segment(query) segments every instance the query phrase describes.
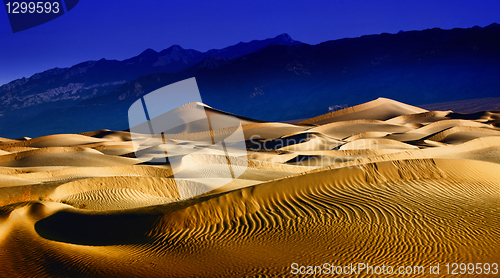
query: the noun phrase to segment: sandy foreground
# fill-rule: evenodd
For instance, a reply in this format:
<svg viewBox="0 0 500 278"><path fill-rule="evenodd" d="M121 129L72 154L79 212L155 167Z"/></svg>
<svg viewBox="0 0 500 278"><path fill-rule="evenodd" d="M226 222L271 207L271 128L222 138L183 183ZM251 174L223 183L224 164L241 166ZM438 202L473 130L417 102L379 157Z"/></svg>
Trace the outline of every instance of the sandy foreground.
<svg viewBox="0 0 500 278"><path fill-rule="evenodd" d="M489 264L491 274L500 260L500 112L491 111L472 114L460 114L449 111L429 111L387 99L380 98L371 102L329 113L294 124L242 120L247 147L248 166L244 173L232 182L191 199L181 200L170 165L144 162L137 158L128 132L104 130L78 134L60 134L31 139L0 139L0 277L220 277L291 276L298 271L307 272L307 266L316 266L316 276L329 276L323 265L343 266L362 263L374 266L392 266L396 272L399 266L424 267L425 272L405 277L446 277L453 269L451 263ZM210 188L214 173L221 162L220 153L209 148L184 164L182 182L191 189ZM170 144L189 145L189 134L184 138L171 139ZM440 274L429 274L430 267L438 265ZM466 277L486 277L476 270ZM350 275L362 277L375 275L365 272ZM155 153L155 145L141 151ZM204 136L193 132L194 137Z"/></svg>

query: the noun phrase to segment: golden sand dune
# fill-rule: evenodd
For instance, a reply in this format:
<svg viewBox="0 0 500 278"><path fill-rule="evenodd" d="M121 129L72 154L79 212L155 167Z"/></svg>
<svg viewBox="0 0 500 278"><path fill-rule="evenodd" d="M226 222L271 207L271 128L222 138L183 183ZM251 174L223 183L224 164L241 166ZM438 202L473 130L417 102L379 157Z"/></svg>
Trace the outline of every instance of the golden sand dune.
<svg viewBox="0 0 500 278"><path fill-rule="evenodd" d="M20 173L16 175L17 177L40 180L49 179L54 179L70 177L99 177L122 176L132 176L155 177L163 177L172 175L172 172L169 167L154 167L138 165L129 165L125 166L92 167L73 167L62 169L25 173Z"/></svg>
<svg viewBox="0 0 500 278"><path fill-rule="evenodd" d="M0 174L0 187L9 187L13 186L26 185L37 184L37 182L35 181L27 180L19 177L8 175Z"/></svg>
<svg viewBox="0 0 500 278"><path fill-rule="evenodd" d="M13 168L3 167L0 166L0 174L8 174L6 175L21 173L23 172L20 170L18 170Z"/></svg>
<svg viewBox="0 0 500 278"><path fill-rule="evenodd" d="M24 152L25 151L35 150L38 148L28 147L12 146L13 147L3 146L0 145L0 146L2 149L2 151L10 153Z"/></svg>
<svg viewBox="0 0 500 278"><path fill-rule="evenodd" d="M379 138L369 138L367 139L360 139L352 141L341 146L339 150L349 150L372 149L377 149L375 150L382 149L418 149L418 147L398 141L389 139Z"/></svg>
<svg viewBox="0 0 500 278"><path fill-rule="evenodd" d="M403 115L399 116L386 120L387 123L400 124L408 124L412 123L421 124L426 124L438 121L447 120L446 116L453 112L451 111L431 111L422 113Z"/></svg>
<svg viewBox="0 0 500 278"><path fill-rule="evenodd" d="M0 166L17 167L40 166L103 166L126 165L137 164L139 161L135 159L116 156L107 156L96 150L88 148L69 150L63 147L56 147L52 148L47 148L2 156L0 158Z"/></svg>
<svg viewBox="0 0 500 278"><path fill-rule="evenodd" d="M432 136L427 139L429 140L438 141L443 143L450 144L454 144L466 142L470 140L487 136L500 136L500 131L481 128L475 127L468 127L461 126L457 127L454 127L447 129Z"/></svg>
<svg viewBox="0 0 500 278"><path fill-rule="evenodd" d="M378 99L358 105L335 111L299 122L303 124L311 124L322 125L328 123L360 119L364 119L387 120L396 117L409 114L414 114L427 112L427 110L418 107L412 106L386 98L378 98Z"/></svg>
<svg viewBox="0 0 500 278"><path fill-rule="evenodd" d="M411 128L406 126L393 124L389 124L385 122L376 120L354 120L350 121L344 121L327 124L317 127L310 129L310 131L322 133L329 136L334 138L341 139L347 138L360 133L369 132L380 132L401 133L412 130Z"/></svg>
<svg viewBox="0 0 500 278"><path fill-rule="evenodd" d="M481 123L475 121L459 120L441 120L443 121L435 122L415 130L409 131L408 133L430 134L434 134L441 131L454 127L467 127L490 128L494 128L490 125Z"/></svg>
<svg viewBox="0 0 500 278"><path fill-rule="evenodd" d="M94 138L89 137L76 134L60 134L54 135L40 137L28 140L16 142L8 144L5 144L2 146L9 147L21 146L38 148L42 147L65 146L81 145L99 142L103 141L102 139Z"/></svg>
<svg viewBox="0 0 500 278"><path fill-rule="evenodd" d="M263 147L275 149L279 151L292 151L323 150L330 150L339 146L343 144L344 142L328 136L324 134L310 131L307 131L280 137L273 140L269 140L263 144Z"/></svg>
<svg viewBox="0 0 500 278"><path fill-rule="evenodd" d="M1 137L0 138L0 144L11 143L18 142L18 140L5 138Z"/></svg>
<svg viewBox="0 0 500 278"><path fill-rule="evenodd" d="M88 136L96 138L101 138L106 140L115 141L129 141L131 140L131 136L130 132L122 131L113 131L105 129L104 129L96 131L80 133L80 135Z"/></svg>
<svg viewBox="0 0 500 278"><path fill-rule="evenodd" d="M331 169L337 169L345 167L355 167L369 163L413 159L447 158L460 159L466 159L477 160L496 163L500 163L500 137L485 137L468 141L465 143L454 145L441 145L436 147L419 149L407 150L388 149L384 150L363 150L355 152L351 151L343 151L344 153L337 151L333 154L326 154L331 156L352 158L354 159L347 159L331 165L323 164L322 167L311 170L312 171L321 171Z"/></svg>
<svg viewBox="0 0 500 278"><path fill-rule="evenodd" d="M346 138L344 138L344 141L349 142L359 139L364 138L377 138L384 137L392 133L388 132L383 131L383 132L372 131L370 132L364 132L356 134Z"/></svg>
<svg viewBox="0 0 500 278"><path fill-rule="evenodd" d="M258 139L271 139L280 137L299 132L309 129L309 126L302 126L284 123L258 123L254 124L243 125L243 129L246 141L253 138Z"/></svg>
<svg viewBox="0 0 500 278"><path fill-rule="evenodd" d="M427 139L432 137L442 132L448 133L447 132L448 129L461 127L466 128L484 128L485 133L489 131L494 132L497 130L493 125L481 123L480 122L463 120L451 120L448 119L440 121L431 123L427 125L413 129L403 133L393 134L388 135L387 137L393 139L401 141L410 141Z"/></svg>
<svg viewBox="0 0 500 278"><path fill-rule="evenodd" d="M424 272L407 277L446 277L446 263L489 264L491 273L500 262L500 133L495 112L483 112L469 115L443 111L428 111L391 100L381 98L374 101L309 119L300 124L266 123L240 117L248 152L237 151L232 158L225 157L228 149L211 145L210 138L231 135L231 129L221 128L208 132L191 125L188 133L172 135L164 140L121 131L102 130L74 135L62 134L24 140L0 139L0 244L0 277L288 277L302 266L318 266L316 276L327 276L325 263L342 266L361 263L377 266L392 266L396 272L399 266L423 267ZM212 116L225 120L231 115L196 102L191 108L204 109ZM440 263L440 275L429 275L429 266ZM131 138L136 138L141 145L136 153ZM220 181L226 179L229 170L232 178L221 187ZM365 271L356 277L370 277ZM167 154L170 160L157 160ZM175 159L182 158L179 163L170 165ZM182 157L193 150L197 153Z"/></svg>

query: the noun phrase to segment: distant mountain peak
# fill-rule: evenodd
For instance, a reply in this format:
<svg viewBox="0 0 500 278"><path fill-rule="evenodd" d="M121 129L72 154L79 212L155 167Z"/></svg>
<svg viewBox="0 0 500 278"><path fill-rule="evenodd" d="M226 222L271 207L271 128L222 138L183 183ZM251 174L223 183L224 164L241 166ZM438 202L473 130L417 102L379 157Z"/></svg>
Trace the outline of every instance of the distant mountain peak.
<svg viewBox="0 0 500 278"><path fill-rule="evenodd" d="M290 35L286 33L283 33L275 37L275 39L288 43L292 43L296 41L292 39Z"/></svg>
<svg viewBox="0 0 500 278"><path fill-rule="evenodd" d="M166 49L169 51L180 51L185 49L183 48L179 45L175 44L170 47Z"/></svg>
<svg viewBox="0 0 500 278"><path fill-rule="evenodd" d="M140 54L138 55L140 56L149 56L158 54L158 52L150 48L149 48L145 50Z"/></svg>
<svg viewBox="0 0 500 278"><path fill-rule="evenodd" d="M214 56L224 58L230 58L230 59L242 56L251 53L258 51L271 45L279 44L284 45L291 45L300 44L301 42L293 40L286 32L275 37L262 40L253 40L249 42L239 42L238 44L221 49L212 49L206 52L209 56Z"/></svg>

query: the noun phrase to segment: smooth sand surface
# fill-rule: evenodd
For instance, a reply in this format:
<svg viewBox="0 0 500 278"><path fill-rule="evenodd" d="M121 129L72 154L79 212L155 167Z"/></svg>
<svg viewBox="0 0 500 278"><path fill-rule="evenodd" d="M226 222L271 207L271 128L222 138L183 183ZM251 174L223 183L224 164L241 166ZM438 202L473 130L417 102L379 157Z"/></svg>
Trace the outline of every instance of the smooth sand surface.
<svg viewBox="0 0 500 278"><path fill-rule="evenodd" d="M382 98L370 102L316 117L297 124L260 122L240 117L248 152L232 162L232 172L242 174L220 188L216 184L224 176L227 159L220 148L208 147L211 136L227 136L231 131L223 128L207 132L192 127L191 132L169 137L164 141L172 151L167 154L172 159L195 147L201 151L181 161L179 166L138 159L137 155L151 159L165 155L161 140L122 131L102 130L77 134L60 134L31 139L0 139L0 277L288 277L292 272L291 264L321 266L325 263L344 265L361 263L390 266L424 266L425 273L407 277L446 277L445 263L500 263L500 131L496 112L482 112L469 115L443 111L430 111ZM195 104L214 117L231 115L201 104ZM441 264L441 275L429 275L429 265ZM131 138L141 140L141 150L135 154ZM186 192L198 196L187 199L181 198ZM358 277L371 277L365 273Z"/></svg>

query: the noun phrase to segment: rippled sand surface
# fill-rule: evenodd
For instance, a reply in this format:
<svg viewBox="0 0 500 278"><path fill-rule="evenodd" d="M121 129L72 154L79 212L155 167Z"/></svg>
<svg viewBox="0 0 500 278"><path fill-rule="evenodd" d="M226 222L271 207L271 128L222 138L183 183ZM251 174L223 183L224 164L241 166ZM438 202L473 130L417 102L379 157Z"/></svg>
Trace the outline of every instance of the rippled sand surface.
<svg viewBox="0 0 500 278"><path fill-rule="evenodd" d="M493 111L469 115L440 111L428 111L386 99L378 99L368 103L323 115L295 124L257 122L245 119L243 129L247 143L248 169L233 182L212 190L214 176L220 175L218 165L225 161L216 149L206 151L186 160L176 183L170 165L146 163L136 158L129 133L105 130L78 134L60 134L31 139L0 139L0 277L220 277L291 276L291 263L305 266L324 264L345 265L360 263L397 266L424 266L427 277L429 265L441 264L441 273L430 277L446 277L445 263L500 263L500 114ZM181 200L177 187L180 183L187 188L209 192L187 200ZM189 143L189 134L169 142L182 147ZM157 147L151 146L141 151L146 154L158 152ZM193 132L193 139L207 135Z"/></svg>

